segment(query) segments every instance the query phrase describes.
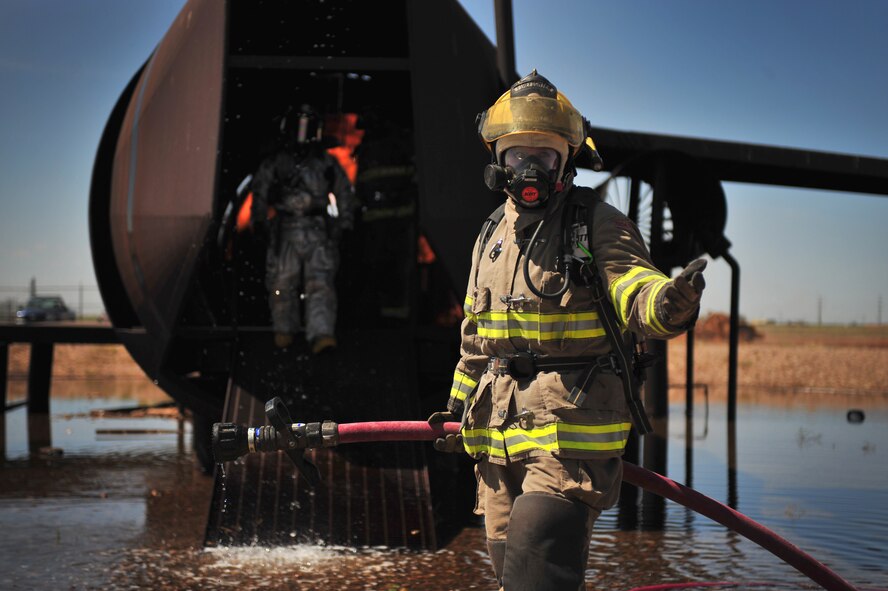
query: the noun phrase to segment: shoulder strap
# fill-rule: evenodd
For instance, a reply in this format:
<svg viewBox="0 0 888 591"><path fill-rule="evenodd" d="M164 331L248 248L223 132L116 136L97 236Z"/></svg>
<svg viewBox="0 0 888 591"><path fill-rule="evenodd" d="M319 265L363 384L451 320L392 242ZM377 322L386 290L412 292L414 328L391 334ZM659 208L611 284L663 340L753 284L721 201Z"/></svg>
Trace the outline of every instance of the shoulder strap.
<svg viewBox="0 0 888 591"><path fill-rule="evenodd" d="M479 236L479 251L482 253L494 231L504 216L504 212L506 204L504 201L500 206L489 215L482 226Z"/></svg>
<svg viewBox="0 0 888 591"><path fill-rule="evenodd" d="M482 256L487 244L496 228L504 216L506 203L504 202L490 214L483 224L477 240L479 241L478 252L478 256L475 262L474 284L477 288L478 270Z"/></svg>
<svg viewBox="0 0 888 591"><path fill-rule="evenodd" d="M597 262L593 256L586 265L598 310L599 317L610 345L623 385L625 399L634 424L641 436L653 430L640 398L640 382L635 373L635 357L633 348L627 344L623 338L618 318L600 276ZM572 205L578 210L585 209L589 253L592 253L594 214L600 199L596 192L587 203L579 203L575 194ZM591 188L585 190L592 192Z"/></svg>
<svg viewBox="0 0 888 591"><path fill-rule="evenodd" d="M594 212L597 205L602 201L599 192L595 189L584 187L575 187L572 192L570 202L575 210L585 209L588 213L587 217L588 229L591 236L592 229L591 224L594 220Z"/></svg>

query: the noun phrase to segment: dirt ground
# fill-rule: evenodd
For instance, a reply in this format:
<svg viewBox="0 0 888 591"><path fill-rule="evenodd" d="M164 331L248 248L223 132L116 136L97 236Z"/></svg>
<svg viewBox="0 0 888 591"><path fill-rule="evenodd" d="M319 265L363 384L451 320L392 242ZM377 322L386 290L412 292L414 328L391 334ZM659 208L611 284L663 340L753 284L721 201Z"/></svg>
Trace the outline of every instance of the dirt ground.
<svg viewBox="0 0 888 591"><path fill-rule="evenodd" d="M766 326L757 328L760 337L751 341L741 341L738 346L738 390L752 397L758 392L784 393L790 396L824 397L833 396L871 396L888 399L888 326L875 327L800 327ZM694 381L699 384L706 384L715 398L723 397L727 391L729 345L727 339L694 339ZM682 336L668 342L670 384L684 384L687 352L686 338ZM672 388L671 397L684 397L684 390Z"/></svg>
<svg viewBox="0 0 888 591"><path fill-rule="evenodd" d="M109 377L126 378L146 377L144 373L122 345L66 344L57 344L53 349L53 378L105 378ZM10 346L9 361L9 374L11 378L26 378L30 354L30 346L25 344L15 344Z"/></svg>
<svg viewBox="0 0 888 591"><path fill-rule="evenodd" d="M795 327L774 326L757 328L761 337L751 341L740 341L738 351L738 389L751 393L760 390L798 395L862 395L888 398L888 326L874 327ZM111 379L153 386L122 345L84 345L61 344L54 348L53 378L65 380ZM705 339L697 337L694 342L694 376L696 384L707 384L711 396L717 399L725 394L728 375L728 340L723 338ZM671 396L681 398L684 394L687 340L682 336L668 342L668 356ZM11 382L25 382L30 349L27 344L10 345L9 374Z"/></svg>

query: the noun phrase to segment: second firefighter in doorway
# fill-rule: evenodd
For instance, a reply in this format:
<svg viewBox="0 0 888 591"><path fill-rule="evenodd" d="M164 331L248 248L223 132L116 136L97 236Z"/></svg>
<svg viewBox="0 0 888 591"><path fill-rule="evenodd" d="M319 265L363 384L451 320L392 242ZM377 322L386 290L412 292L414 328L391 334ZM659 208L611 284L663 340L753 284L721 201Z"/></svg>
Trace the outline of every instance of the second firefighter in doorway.
<svg viewBox="0 0 888 591"><path fill-rule="evenodd" d="M323 143L323 122L312 107L304 105L295 112L288 113L281 122L282 142L281 148L264 160L254 176L251 218L254 230L267 238L266 278L275 344L282 348L291 345L295 333L302 331L301 292L305 300L305 336L315 354L336 347L335 328L337 312L336 275L339 265L339 242L342 231L354 227L355 200L353 185L335 158L325 151Z"/></svg>

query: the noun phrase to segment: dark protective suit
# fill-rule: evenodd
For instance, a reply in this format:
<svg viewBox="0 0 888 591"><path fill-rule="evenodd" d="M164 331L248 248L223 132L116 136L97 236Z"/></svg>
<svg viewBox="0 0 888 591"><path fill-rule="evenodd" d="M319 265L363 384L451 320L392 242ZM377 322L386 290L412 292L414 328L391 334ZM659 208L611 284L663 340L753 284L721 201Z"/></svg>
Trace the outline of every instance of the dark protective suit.
<svg viewBox="0 0 888 591"><path fill-rule="evenodd" d="M305 337L309 342L334 334L337 309L335 278L339 263L338 243L342 230L353 228L356 202L352 185L336 159L319 148L281 149L262 162L251 183L254 196L251 217L254 227L268 227L268 247L266 265L266 280L273 326L276 333L294 333L300 330L300 286L304 290L306 302L305 317ZM271 220L267 220L269 206L277 212ZM332 205L331 192L335 199L335 211Z"/></svg>

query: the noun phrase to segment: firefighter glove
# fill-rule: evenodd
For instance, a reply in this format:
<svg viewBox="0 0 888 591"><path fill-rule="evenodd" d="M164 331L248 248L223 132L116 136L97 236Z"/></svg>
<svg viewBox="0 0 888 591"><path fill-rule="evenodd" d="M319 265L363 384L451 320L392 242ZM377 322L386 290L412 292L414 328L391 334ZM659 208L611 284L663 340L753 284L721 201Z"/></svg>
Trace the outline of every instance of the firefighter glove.
<svg viewBox="0 0 888 591"><path fill-rule="evenodd" d="M689 264L675 279L676 287L684 293L690 298L698 297L702 292L705 287L705 280L702 272L707 267L707 261L704 259L696 259ZM688 288L693 290L692 292Z"/></svg>
<svg viewBox="0 0 888 591"><path fill-rule="evenodd" d="M433 444L435 450L448 453L457 453L463 451L463 439L461 434L447 434L442 437L436 438ZM442 412L434 412L426 421L431 425L436 425L459 420L451 411L444 411Z"/></svg>
<svg viewBox="0 0 888 591"><path fill-rule="evenodd" d="M461 434L448 434L441 438L435 439L433 446L437 451L449 453L459 453L464 450L463 443L463 438Z"/></svg>
<svg viewBox="0 0 888 591"><path fill-rule="evenodd" d="M456 421L459 419L451 412L449 411L433 412L426 421L431 425L435 425L444 423L450 421Z"/></svg>
<svg viewBox="0 0 888 591"><path fill-rule="evenodd" d="M691 263L659 292L657 306L660 311L659 317L666 327L674 329L689 328L695 322L698 314L701 294L705 286L705 281L702 273L708 263L705 259L697 259Z"/></svg>

